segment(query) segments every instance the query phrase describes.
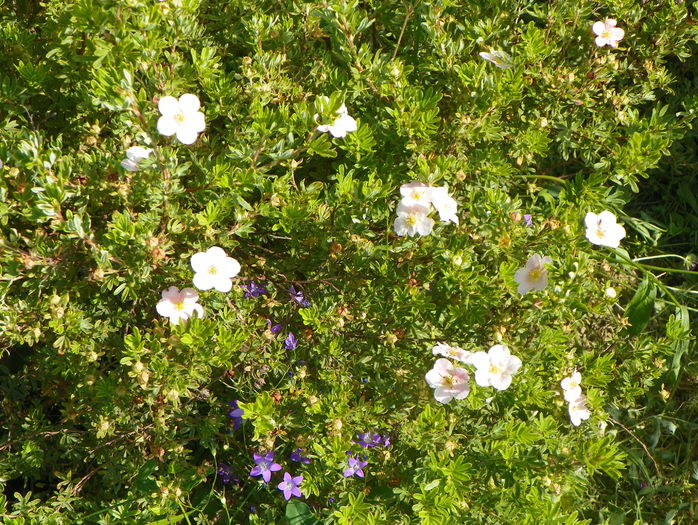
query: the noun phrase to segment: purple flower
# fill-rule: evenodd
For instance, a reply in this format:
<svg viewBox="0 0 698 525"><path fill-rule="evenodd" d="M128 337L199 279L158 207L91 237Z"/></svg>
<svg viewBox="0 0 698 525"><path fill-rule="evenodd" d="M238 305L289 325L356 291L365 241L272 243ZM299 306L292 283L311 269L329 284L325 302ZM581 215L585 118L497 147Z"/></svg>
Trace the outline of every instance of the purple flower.
<svg viewBox="0 0 698 525"><path fill-rule="evenodd" d="M277 324L273 325L271 320L267 319L268 328L267 331L268 335L266 336L270 339L277 336L281 331L283 327L281 324Z"/></svg>
<svg viewBox="0 0 698 525"><path fill-rule="evenodd" d="M250 281L249 284L241 285L241 287L245 292L243 297L250 298L257 298L260 296L268 293L268 290L263 283L258 284L254 281Z"/></svg>
<svg viewBox="0 0 698 525"><path fill-rule="evenodd" d="M234 409L228 412L228 417L233 420L234 429L237 430L240 426L245 420L243 417L244 413L244 410L238 407L238 400L236 400L227 402L228 405Z"/></svg>
<svg viewBox="0 0 698 525"><path fill-rule="evenodd" d="M256 477L261 475L265 483L269 483L272 472L280 471L282 467L278 464L274 462L275 453L272 451L263 456L255 453L253 455L253 459L256 465L250 472L250 476Z"/></svg>
<svg viewBox="0 0 698 525"><path fill-rule="evenodd" d="M363 478L364 476L363 468L369 463L366 461L362 461L356 456L350 456L348 459L348 468L343 471L343 476L348 477L355 476Z"/></svg>
<svg viewBox="0 0 698 525"><path fill-rule="evenodd" d="M294 350L297 346L297 339L293 333L291 332L290 331L284 341L284 345L285 349L290 350Z"/></svg>
<svg viewBox="0 0 698 525"><path fill-rule="evenodd" d="M302 455L302 448L298 448L290 454L290 459L295 462L300 462L305 464L309 464L310 463L310 459Z"/></svg>
<svg viewBox="0 0 698 525"><path fill-rule="evenodd" d="M303 475L299 476L293 477L288 472L284 472L284 480L277 485L278 489L283 492L284 497L287 501L293 496L297 497L301 497L302 495L299 488L298 488L303 479Z"/></svg>
<svg viewBox="0 0 698 525"><path fill-rule="evenodd" d="M533 224L532 219L532 215L530 214L524 214L523 216L525 224L528 226L532 226Z"/></svg>
<svg viewBox="0 0 698 525"><path fill-rule="evenodd" d="M305 298L303 291L295 289L294 285L290 285L289 292L292 300L296 301L301 307L307 307L310 305L310 301Z"/></svg>
<svg viewBox="0 0 698 525"><path fill-rule="evenodd" d="M362 447L367 448L371 448L376 446L380 444L382 439L381 435L376 433L365 433L361 434L357 434L357 439L353 441Z"/></svg>
<svg viewBox="0 0 698 525"><path fill-rule="evenodd" d="M383 444L386 448L391 446L391 437L388 435L384 435L383 438Z"/></svg>
<svg viewBox="0 0 698 525"><path fill-rule="evenodd" d="M236 483L240 481L236 476L235 469L221 462L217 471L217 475L223 484L227 484L232 481Z"/></svg>

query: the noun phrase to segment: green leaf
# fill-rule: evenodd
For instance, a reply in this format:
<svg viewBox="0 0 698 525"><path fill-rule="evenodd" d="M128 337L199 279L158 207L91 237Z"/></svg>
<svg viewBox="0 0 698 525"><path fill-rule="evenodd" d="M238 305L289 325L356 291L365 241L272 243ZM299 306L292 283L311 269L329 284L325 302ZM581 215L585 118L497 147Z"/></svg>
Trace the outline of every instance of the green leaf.
<svg viewBox="0 0 698 525"><path fill-rule="evenodd" d="M653 311L654 303L656 296L656 288L654 284L650 283L649 279L645 278L642 282L631 300L626 307L626 316L629 320L631 325L629 332L633 335L638 335L644 328L648 322Z"/></svg>
<svg viewBox="0 0 698 525"><path fill-rule="evenodd" d="M302 502L295 500L288 501L286 508L286 518L290 525L311 525L319 523L317 519L311 513L308 505Z"/></svg>

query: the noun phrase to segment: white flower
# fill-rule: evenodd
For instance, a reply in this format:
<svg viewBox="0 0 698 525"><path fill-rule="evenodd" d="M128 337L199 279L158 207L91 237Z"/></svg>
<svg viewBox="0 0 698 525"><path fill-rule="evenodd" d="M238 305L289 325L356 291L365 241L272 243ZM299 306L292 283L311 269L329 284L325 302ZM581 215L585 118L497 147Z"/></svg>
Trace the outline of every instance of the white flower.
<svg viewBox="0 0 698 525"><path fill-rule="evenodd" d="M425 376L426 381L430 387L435 389L434 394L435 399L441 403L447 403L454 399L463 399L467 397L470 391L469 376L468 371L462 368L453 366L449 359L440 358L435 362L434 366Z"/></svg>
<svg viewBox="0 0 698 525"><path fill-rule="evenodd" d="M608 211L604 211L598 214L590 212L585 215L586 237L592 244L617 248L621 240L625 237L626 233L622 225L616 223L616 218L614 214Z"/></svg>
<svg viewBox="0 0 698 525"><path fill-rule="evenodd" d="M595 40L597 46L601 47L608 45L614 48L618 46L618 42L624 37L624 30L620 28L616 27L617 22L613 19L607 19L604 21L598 21L593 24L592 30L597 36Z"/></svg>
<svg viewBox="0 0 698 525"><path fill-rule="evenodd" d="M521 366L522 362L518 357L511 355L509 349L504 345L497 344L491 347L487 353L483 352L477 352L470 356L470 363L476 367L475 380L478 385L485 387L492 386L498 390L504 390L508 388L512 381L512 375L516 373Z"/></svg>
<svg viewBox="0 0 698 525"><path fill-rule="evenodd" d="M450 196L446 187L433 187L431 190L431 202L438 212L441 221L447 222L449 221L459 225L459 220L456 214L457 210L457 202Z"/></svg>
<svg viewBox="0 0 698 525"><path fill-rule="evenodd" d="M445 357L451 358L464 363L469 363L469 359L472 353L461 348L452 346L442 343L438 343L432 348L433 355L441 355Z"/></svg>
<svg viewBox="0 0 698 525"><path fill-rule="evenodd" d="M169 318L171 323L176 325L192 316L195 311L199 317L203 317L204 311L201 305L197 304L199 296L197 291L191 288L185 288L180 291L176 286L173 286L163 291L161 300L157 303L156 308L157 312L162 316Z"/></svg>
<svg viewBox="0 0 698 525"><path fill-rule="evenodd" d="M121 162L121 166L125 169L132 172L137 171L141 161L149 157L153 150L150 148L145 148L141 146L133 146L127 149L126 154L127 158Z"/></svg>
<svg viewBox="0 0 698 525"><path fill-rule="evenodd" d="M158 105L159 110L162 116L158 119L157 128L160 133L165 136L169 136L176 134L177 139L182 143L188 145L195 142L200 132L204 131L205 127L205 117L199 110L200 106L200 102L197 96L192 94L184 94L178 100L171 96L165 96L160 99Z"/></svg>
<svg viewBox="0 0 698 525"><path fill-rule="evenodd" d="M317 127L317 131L322 132L330 132L333 137L338 138L344 138L349 132L353 132L357 130L357 124L354 118L348 115L348 111L345 105L343 104L337 111L338 116L331 125L321 125Z"/></svg>
<svg viewBox="0 0 698 525"><path fill-rule="evenodd" d="M582 420L587 420L590 416L590 412L586 404L586 396L580 396L580 397L571 402L568 407L568 410L571 422L575 426L579 426Z"/></svg>
<svg viewBox="0 0 698 525"><path fill-rule="evenodd" d="M547 285L547 271L544 265L553 261L548 255L544 257L538 254L534 254L527 262L525 266L517 270L515 274L514 279L519 285L517 289L518 293L523 294L532 290L543 290Z"/></svg>
<svg viewBox="0 0 698 525"><path fill-rule="evenodd" d="M416 234L423 236L430 234L433 228L434 221L427 216L429 209L420 205L406 206L400 203L397 209L397 217L394 222L394 229L397 234L402 236L406 235L413 236Z"/></svg>
<svg viewBox="0 0 698 525"><path fill-rule="evenodd" d="M207 290L214 288L221 292L227 292L231 290L232 286L232 278L236 276L240 271L241 267L238 261L233 258L227 256L224 250L219 247L215 246L210 248L205 252L199 252L192 256L191 261L191 265L195 273L193 280L194 285L201 290Z"/></svg>
<svg viewBox="0 0 698 525"><path fill-rule="evenodd" d="M480 52L479 55L482 58L492 63L497 67L503 69L508 69L512 67L512 61L511 57L508 53L501 51L490 50L490 52Z"/></svg>
<svg viewBox="0 0 698 525"><path fill-rule="evenodd" d="M605 289L605 295L610 299L614 299L617 297L617 293L614 287L609 287Z"/></svg>
<svg viewBox="0 0 698 525"><path fill-rule="evenodd" d="M408 207L407 206L419 205L428 208L432 202L432 187L420 182L414 181L408 184L405 184L400 187L400 193L402 196L401 205Z"/></svg>
<svg viewBox="0 0 698 525"><path fill-rule="evenodd" d="M580 372L575 370L572 375L563 379L560 384L564 392L564 397L566 401L570 402L574 401L582 396L582 392L580 384L582 379Z"/></svg>

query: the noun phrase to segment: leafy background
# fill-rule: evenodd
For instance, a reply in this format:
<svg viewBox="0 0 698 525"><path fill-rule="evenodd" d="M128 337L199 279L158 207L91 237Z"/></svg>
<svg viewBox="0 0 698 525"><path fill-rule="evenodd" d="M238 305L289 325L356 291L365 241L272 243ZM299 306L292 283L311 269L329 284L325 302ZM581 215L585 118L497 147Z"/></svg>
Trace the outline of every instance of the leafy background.
<svg viewBox="0 0 698 525"><path fill-rule="evenodd" d="M0 3L0 161L0 409L0 509L4 523L283 523L455 523L689 523L698 518L696 444L695 261L698 250L695 112L695 5L686 2L492 1L471 2L166 0L5 1ZM474 386L467 400L440 406L422 378L434 363L430 348L440 340L478 351L503 341L524 364L504 393ZM221 246L244 267L231 294L201 293L207 316L174 328L153 309L163 288L191 285L190 256L213 245ZM459 203L460 226L439 225L428 238L397 238L391 231L400 185L415 180L447 186ZM189 148L156 134L158 98L190 92L200 97L208 128ZM248 477L252 452L274 450L286 469L303 474L303 502L286 506L279 492ZM595 248L584 239L584 213L614 210L629 232L620 251ZM571 427L558 382L575 368L581 370L593 417L578 428ZM512 274L535 252L553 257L549 287L540 293L518 296ZM313 130L344 102L360 126L342 140ZM627 31L619 49L595 47L590 25L609 16ZM134 174L118 166L127 148L135 143L155 148L155 157ZM367 455L366 479L341 477L348 449ZM392 446L359 451L355 434L374 430L392 436ZM501 71L477 55L491 48L509 51L515 67ZM240 400L247 422L236 431L227 416L230 400ZM237 284L266 282L271 294L251 300ZM224 485L216 474L221 463L235 467L240 481ZM289 463L287 455L300 445L312 460L306 467ZM290 330L300 338L296 350L285 351L281 339ZM287 293L293 284L311 304L303 309ZM285 325L282 337L270 336L266 319ZM615 301L604 295L608 285L619 291ZM520 219L525 212L534 215L531 228Z"/></svg>

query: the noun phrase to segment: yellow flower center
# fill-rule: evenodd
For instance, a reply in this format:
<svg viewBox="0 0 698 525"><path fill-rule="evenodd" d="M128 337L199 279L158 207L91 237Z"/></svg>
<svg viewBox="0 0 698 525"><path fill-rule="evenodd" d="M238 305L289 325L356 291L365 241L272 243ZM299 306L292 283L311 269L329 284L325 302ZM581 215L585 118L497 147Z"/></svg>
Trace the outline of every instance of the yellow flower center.
<svg viewBox="0 0 698 525"><path fill-rule="evenodd" d="M213 265L211 265L208 270L208 272L210 275L214 275L218 273L218 269Z"/></svg>
<svg viewBox="0 0 698 525"><path fill-rule="evenodd" d="M176 121L180 122L180 123L184 121L185 120L185 116L181 112L174 116Z"/></svg>
<svg viewBox="0 0 698 525"><path fill-rule="evenodd" d="M610 37L611 35L609 30L607 30L603 32L601 36L606 39L610 39Z"/></svg>
<svg viewBox="0 0 698 525"><path fill-rule="evenodd" d="M533 268L529 273L529 279L532 281L536 281L540 279L542 275L543 271L543 269L539 268Z"/></svg>
<svg viewBox="0 0 698 525"><path fill-rule="evenodd" d="M182 311L184 308L183 300L175 303L175 309L179 311Z"/></svg>
<svg viewBox="0 0 698 525"><path fill-rule="evenodd" d="M407 217L406 222L409 226L414 226L416 223L417 222L415 217L411 215Z"/></svg>
<svg viewBox="0 0 698 525"><path fill-rule="evenodd" d="M492 364L491 363L488 369L488 372L493 375L496 375L500 373L500 370L496 365Z"/></svg>
<svg viewBox="0 0 698 525"><path fill-rule="evenodd" d="M455 383L453 376L448 375L450 376L444 376L442 380L442 384L445 386L453 386Z"/></svg>

